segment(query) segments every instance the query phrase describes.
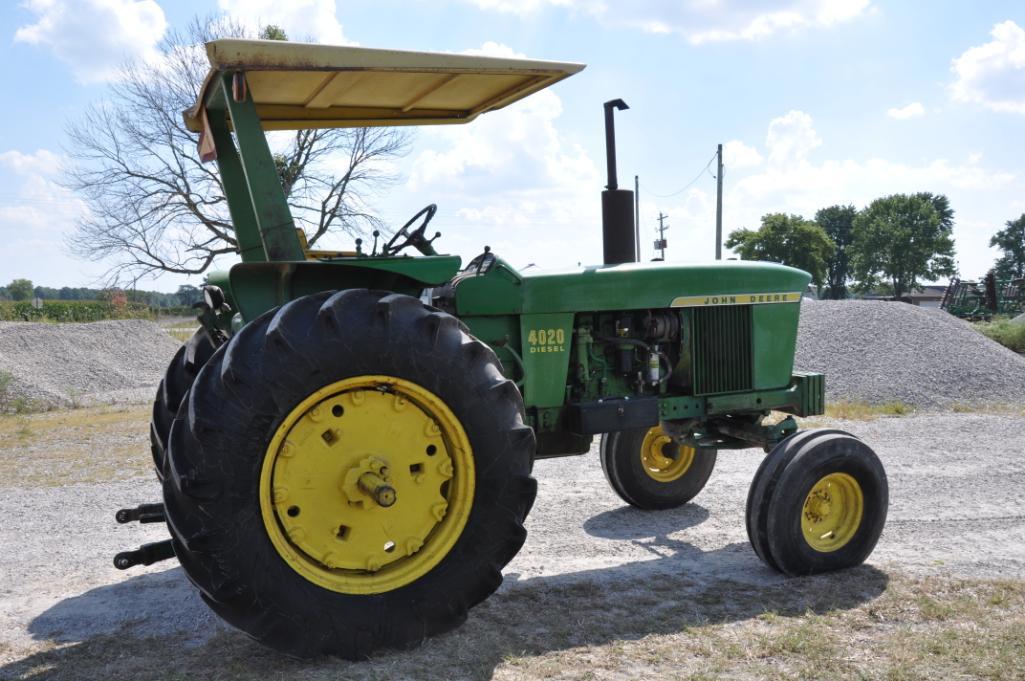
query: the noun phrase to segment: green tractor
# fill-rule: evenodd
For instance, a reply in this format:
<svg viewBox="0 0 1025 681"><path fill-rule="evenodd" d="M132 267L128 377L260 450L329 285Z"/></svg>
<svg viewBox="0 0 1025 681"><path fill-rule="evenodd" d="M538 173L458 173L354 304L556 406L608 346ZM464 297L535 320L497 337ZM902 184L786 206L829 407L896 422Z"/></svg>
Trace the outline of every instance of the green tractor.
<svg viewBox="0 0 1025 681"><path fill-rule="evenodd" d="M292 220L264 131L330 127L462 123L518 100L584 68L576 64L259 41L219 40L206 45L211 67L195 106L184 114L206 158L217 161L242 259L227 272L209 275L200 312L201 328L173 359L155 399L151 425L152 452L164 502L120 510L117 521L166 522L171 538L116 555L119 569L175 557L213 611L252 637L292 656L330 654L361 660L380 648L407 647L457 625L502 582L502 570L526 541L524 522L537 494L531 471L535 459L588 454L597 435L601 465L611 487L626 503L649 511L679 507L694 498L708 481L720 449L762 447L767 453L754 479L747 502L747 530L755 552L768 566L790 576L858 566L873 550L885 521L889 497L885 472L872 450L853 435L835 430L799 431L794 417L824 413L823 375L792 372L801 296L810 278L799 270L769 263L723 262L693 265L636 262L631 192L616 187L613 118L621 99L605 104L609 184L603 196L604 265L522 273L487 247L463 267L459 257L439 254L426 232L436 207L426 206L382 245L345 252L311 251Z"/></svg>

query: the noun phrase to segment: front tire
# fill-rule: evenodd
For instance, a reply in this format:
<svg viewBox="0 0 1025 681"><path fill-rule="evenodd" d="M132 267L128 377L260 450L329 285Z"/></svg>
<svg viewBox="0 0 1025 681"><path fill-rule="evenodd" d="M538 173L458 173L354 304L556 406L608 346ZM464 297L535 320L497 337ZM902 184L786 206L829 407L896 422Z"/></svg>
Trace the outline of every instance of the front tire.
<svg viewBox="0 0 1025 681"><path fill-rule="evenodd" d="M523 522L537 491L529 472L536 438L523 421L522 399L514 384L503 377L497 357L454 318L405 295L349 290L302 297L251 322L214 355L200 374L172 428L164 490L166 511L177 555L186 572L218 615L262 642L295 657L331 654L362 660L381 647L406 647L461 624L470 608L490 595L501 584L501 570L524 543Z"/></svg>
<svg viewBox="0 0 1025 681"><path fill-rule="evenodd" d="M642 428L602 434L599 451L603 472L612 489L627 503L644 510L661 510L679 507L693 499L705 486L715 466L717 452L713 449L696 449L674 443L659 425L648 429Z"/></svg>
<svg viewBox="0 0 1025 681"><path fill-rule="evenodd" d="M789 576L806 575L852 567L863 563L875 547L885 524L888 506L888 484L884 469L876 454L861 440L842 431L825 429L799 432L780 442L763 461L751 485L746 511L748 535L754 550L767 565Z"/></svg>

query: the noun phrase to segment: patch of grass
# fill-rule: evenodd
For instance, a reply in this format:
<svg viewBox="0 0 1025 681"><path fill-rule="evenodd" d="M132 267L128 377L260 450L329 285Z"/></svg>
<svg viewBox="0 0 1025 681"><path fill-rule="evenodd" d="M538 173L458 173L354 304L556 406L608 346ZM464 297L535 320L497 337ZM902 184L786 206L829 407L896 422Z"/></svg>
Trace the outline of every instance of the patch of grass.
<svg viewBox="0 0 1025 681"><path fill-rule="evenodd" d="M0 414L7 412L10 407L11 393L13 381L13 376L7 371L0 370Z"/></svg>
<svg viewBox="0 0 1025 681"><path fill-rule="evenodd" d="M912 416L919 413L918 409L905 403L897 401L878 405L874 405L858 402L839 401L826 403L826 413L821 416L798 418L800 428L821 427L822 419L831 419L853 421L870 421L882 417L891 417ZM1019 416L1025 416L1025 406L1018 404L994 403L956 403L942 407L942 411L957 413L974 413ZM772 417L764 423L778 422L787 415L781 412L773 412Z"/></svg>
<svg viewBox="0 0 1025 681"><path fill-rule="evenodd" d="M14 432L15 437L21 442L23 443L30 439L34 435L34 431L32 430L28 421L27 420L23 420L18 428Z"/></svg>
<svg viewBox="0 0 1025 681"><path fill-rule="evenodd" d="M10 372L0 370L0 416L11 414L21 415L51 410L53 406L46 402L21 396L15 394L13 376Z"/></svg>
<svg viewBox="0 0 1025 681"><path fill-rule="evenodd" d="M915 413L915 409L909 405L899 401L895 401L877 405L855 402L840 401L827 403L825 417L843 420L871 420L883 416L902 416Z"/></svg>
<svg viewBox="0 0 1025 681"><path fill-rule="evenodd" d="M8 411L18 415L22 415L49 411L53 409L52 405L46 402L25 397L21 396L10 399L9 404Z"/></svg>
<svg viewBox="0 0 1025 681"><path fill-rule="evenodd" d="M798 656L812 662L826 662L835 656L837 646L836 635L832 628L820 622L820 616L810 613L803 617L778 624L756 638L756 645L750 653L757 657L770 658L781 656Z"/></svg>
<svg viewBox="0 0 1025 681"><path fill-rule="evenodd" d="M972 324L976 329L993 340L1018 353L1025 353L1025 322L1015 322L1008 318L999 318L989 322L979 322Z"/></svg>
<svg viewBox="0 0 1025 681"><path fill-rule="evenodd" d="M956 403L948 407L948 410L955 413L977 413L1025 416L1025 406L1020 404L992 403Z"/></svg>
<svg viewBox="0 0 1025 681"><path fill-rule="evenodd" d="M148 438L149 408L141 405L134 406L109 406L0 416L0 487L46 487L83 482L101 482L127 479L150 474L152 467Z"/></svg>

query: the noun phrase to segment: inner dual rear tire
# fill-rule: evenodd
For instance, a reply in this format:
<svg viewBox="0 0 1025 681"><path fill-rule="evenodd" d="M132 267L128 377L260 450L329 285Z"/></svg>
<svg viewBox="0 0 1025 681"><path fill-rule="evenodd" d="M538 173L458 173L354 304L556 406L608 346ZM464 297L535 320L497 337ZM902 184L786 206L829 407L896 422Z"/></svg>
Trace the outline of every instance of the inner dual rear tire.
<svg viewBox="0 0 1025 681"><path fill-rule="evenodd" d="M172 359L158 387L151 414L150 431L151 450L154 466L158 479L163 479L168 439L172 423L185 396L191 388L199 372L213 354L215 348L204 330L200 328L178 350Z"/></svg>

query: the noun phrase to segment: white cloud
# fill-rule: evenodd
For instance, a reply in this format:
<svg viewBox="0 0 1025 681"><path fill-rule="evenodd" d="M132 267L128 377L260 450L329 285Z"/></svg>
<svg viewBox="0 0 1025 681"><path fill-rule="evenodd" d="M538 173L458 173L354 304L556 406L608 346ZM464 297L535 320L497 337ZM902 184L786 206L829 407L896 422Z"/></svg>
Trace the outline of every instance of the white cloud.
<svg viewBox="0 0 1025 681"><path fill-rule="evenodd" d="M1025 30L1013 21L1008 20L994 26L991 32L992 40L988 43L970 48L953 61L952 70L958 79L951 85L951 94L955 100L980 104L994 111L1025 113Z"/></svg>
<svg viewBox="0 0 1025 681"><path fill-rule="evenodd" d="M813 118L805 112L792 111L770 122L765 148L770 163L752 171L728 173L724 201L724 233L741 227L756 228L762 215L772 212L796 213L810 218L818 209L835 204L853 204L860 208L877 198L891 194L925 191L947 194L956 213L955 239L962 270L971 274L984 271L992 264L993 254L987 245L990 236L1000 225L1012 197L1020 195L1022 187L1021 179L1011 173L984 167L979 154L971 154L964 162L940 158L917 165L884 158L816 160L813 150L824 145L814 128ZM712 239L707 228L697 236L699 253L711 248ZM695 224L712 225L713 215L695 216ZM668 213L683 211L670 206Z"/></svg>
<svg viewBox="0 0 1025 681"><path fill-rule="evenodd" d="M611 25L627 26L653 34L678 34L695 44L741 40L757 40L781 31L818 27L827 27L856 18L872 9L870 0L783 0L770 9L765 3L746 0L696 0L689 2L666 2L662 0L638 0L628 3L596 0L467 0L482 9L525 15L550 7L560 7L583 12Z"/></svg>
<svg viewBox="0 0 1025 681"><path fill-rule="evenodd" d="M770 163L776 166L795 164L803 164L808 154L823 143L814 128L811 116L804 112L796 110L790 110L786 115L773 119L769 125L766 140L766 145Z"/></svg>
<svg viewBox="0 0 1025 681"><path fill-rule="evenodd" d="M892 118L899 120L904 120L924 115L925 111L923 105L919 102L913 102L901 107L888 108L887 115Z"/></svg>
<svg viewBox="0 0 1025 681"><path fill-rule="evenodd" d="M763 162L763 158L756 148L745 145L741 140L732 140L724 144L723 149L724 164L731 169L738 169L749 168L757 166Z"/></svg>
<svg viewBox="0 0 1025 681"><path fill-rule="evenodd" d="M510 47L506 45L492 41L487 41L479 48L473 48L465 50L461 53L469 55L484 56L513 59L520 58L527 58L525 54L517 52Z"/></svg>
<svg viewBox="0 0 1025 681"><path fill-rule="evenodd" d="M47 47L60 59L68 64L79 81L89 83L111 80L117 76L119 66L127 60L154 58L157 53L155 47L164 34L167 24L163 11L155 0L27 0L22 7L36 15L36 22L18 28L14 37L15 41Z"/></svg>
<svg viewBox="0 0 1025 681"><path fill-rule="evenodd" d="M218 0L219 7L233 17L241 21L253 31L258 31L270 23L284 29L290 40L301 41L312 38L316 42L339 45L348 45L355 44L345 37L342 26L337 17L335 0Z"/></svg>
<svg viewBox="0 0 1025 681"><path fill-rule="evenodd" d="M880 196L897 192L959 190L978 190L1005 187L1015 180L1014 174L986 169L980 165L981 156L974 154L961 164L945 159L937 159L921 165L913 165L876 157L863 160L831 159L817 163L809 157L811 151L822 144L810 115L801 111L790 111L787 115L770 120L766 144L770 162L766 169L735 179L731 190L747 199L754 199L760 202L768 200L787 205L787 210L809 214L829 203L865 203Z"/></svg>
<svg viewBox="0 0 1025 681"><path fill-rule="evenodd" d="M0 270L9 278L25 277L44 285L83 285L95 281L102 271L102 266L74 260L63 252L62 240L85 209L84 204L71 192L57 184L56 178L63 160L61 156L47 149L41 149L31 154L15 150L0 152L0 180L5 188L0 201L0 244ZM27 253L38 253L41 257L25 257Z"/></svg>
<svg viewBox="0 0 1025 681"><path fill-rule="evenodd" d="M532 262L542 265L566 264L574 245L594 250L593 227L601 222L598 194L603 184L597 166L582 147L566 140L556 125L564 109L557 94L546 89L500 111L484 114L471 125L427 127L419 131L417 145L420 150L408 160L407 196L429 196L442 207L435 223L445 233L444 248L450 252L477 253L486 242L497 252L506 254L517 267ZM471 52L496 56L516 56L515 52L505 45L489 43ZM600 251L586 251L576 257L588 263L600 258Z"/></svg>
<svg viewBox="0 0 1025 681"><path fill-rule="evenodd" d="M581 3L571 0L469 0L475 5L482 9L523 15L533 13L547 6L572 7Z"/></svg>
<svg viewBox="0 0 1025 681"><path fill-rule="evenodd" d="M17 150L12 150L0 153L0 165L22 175L30 175L53 176L59 171L61 160L60 156L46 149L41 149L33 154L27 154Z"/></svg>
<svg viewBox="0 0 1025 681"><path fill-rule="evenodd" d="M0 152L0 170L8 170L12 178L10 187L15 190L0 205L0 231L29 229L49 233L59 232L81 215L85 205L73 194L55 181L63 160L59 155L46 149L41 149L32 154L15 150Z"/></svg>

